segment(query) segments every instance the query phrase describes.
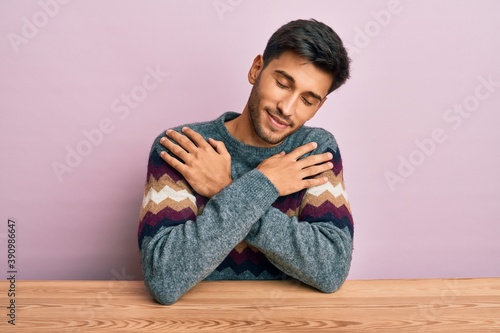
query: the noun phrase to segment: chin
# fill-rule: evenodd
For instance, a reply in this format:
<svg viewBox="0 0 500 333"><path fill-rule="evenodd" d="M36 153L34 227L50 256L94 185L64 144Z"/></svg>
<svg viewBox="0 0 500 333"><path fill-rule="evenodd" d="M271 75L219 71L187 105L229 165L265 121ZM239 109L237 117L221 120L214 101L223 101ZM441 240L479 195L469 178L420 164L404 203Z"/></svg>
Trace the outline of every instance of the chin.
<svg viewBox="0 0 500 333"><path fill-rule="evenodd" d="M274 145L276 145L280 143L290 135L291 133L289 132L277 134L277 133L271 130L265 130L265 133L257 133L261 139L269 144Z"/></svg>

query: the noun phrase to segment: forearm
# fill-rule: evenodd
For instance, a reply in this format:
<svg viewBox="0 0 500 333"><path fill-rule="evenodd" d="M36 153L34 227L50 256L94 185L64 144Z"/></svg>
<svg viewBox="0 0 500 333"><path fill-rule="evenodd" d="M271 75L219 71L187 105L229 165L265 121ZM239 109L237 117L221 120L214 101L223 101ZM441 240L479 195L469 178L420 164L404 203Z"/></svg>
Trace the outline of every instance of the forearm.
<svg viewBox="0 0 500 333"><path fill-rule="evenodd" d="M352 239L347 224L343 227L336 226L333 222L317 222L311 223L300 221L295 217L289 217L276 208L271 207L251 229L245 240L249 244L259 249L272 263L286 274L299 280L324 292L332 292L338 289L346 279L350 266L352 254Z"/></svg>
<svg viewBox="0 0 500 333"><path fill-rule="evenodd" d="M276 199L278 194L275 188L257 169L241 177L209 200L204 207L203 212L194 219L178 225L161 228L151 237L144 237L141 250L143 271L146 284L157 301L164 304L170 304L174 302L187 291L213 271L227 255L247 234L254 223L260 218Z"/></svg>
<svg viewBox="0 0 500 333"><path fill-rule="evenodd" d="M353 221L349 204L343 180L343 172L341 156L333 137L327 136L326 140L319 145L318 150L322 152L330 152L332 169L316 176L318 178L328 178L327 183L306 189L302 197L295 195L296 200L300 200L296 214L290 218L287 214L289 210L285 200L276 203L275 207L271 207L252 228L245 240L264 253L271 262L285 273L324 292L331 292L337 290L345 280L348 274L352 257ZM292 195L289 200L294 200Z"/></svg>

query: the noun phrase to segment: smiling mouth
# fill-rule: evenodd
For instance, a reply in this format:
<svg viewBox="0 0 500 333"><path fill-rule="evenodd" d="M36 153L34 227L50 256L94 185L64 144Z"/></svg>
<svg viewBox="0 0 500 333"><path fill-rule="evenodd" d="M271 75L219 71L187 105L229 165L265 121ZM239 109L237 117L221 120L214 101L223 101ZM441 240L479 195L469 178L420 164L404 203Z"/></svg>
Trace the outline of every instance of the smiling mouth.
<svg viewBox="0 0 500 333"><path fill-rule="evenodd" d="M268 116L272 124L276 127L281 129L285 128L290 125L286 122L278 118L271 114L272 113L267 112L268 114Z"/></svg>

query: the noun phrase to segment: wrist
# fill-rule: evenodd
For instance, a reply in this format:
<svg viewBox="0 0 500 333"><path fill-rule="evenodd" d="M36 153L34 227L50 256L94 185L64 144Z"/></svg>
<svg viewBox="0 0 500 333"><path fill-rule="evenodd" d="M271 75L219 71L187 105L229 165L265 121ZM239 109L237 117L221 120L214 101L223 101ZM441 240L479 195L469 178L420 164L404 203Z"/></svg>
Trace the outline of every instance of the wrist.
<svg viewBox="0 0 500 333"><path fill-rule="evenodd" d="M233 181L231 177L228 178L221 182L220 187L219 185L219 190L218 192L222 191L223 189L232 184L232 180Z"/></svg>
<svg viewBox="0 0 500 333"><path fill-rule="evenodd" d="M207 193L207 197L210 198L214 196L228 186L232 184L232 178L227 178L229 179L222 180L213 186L211 190Z"/></svg>

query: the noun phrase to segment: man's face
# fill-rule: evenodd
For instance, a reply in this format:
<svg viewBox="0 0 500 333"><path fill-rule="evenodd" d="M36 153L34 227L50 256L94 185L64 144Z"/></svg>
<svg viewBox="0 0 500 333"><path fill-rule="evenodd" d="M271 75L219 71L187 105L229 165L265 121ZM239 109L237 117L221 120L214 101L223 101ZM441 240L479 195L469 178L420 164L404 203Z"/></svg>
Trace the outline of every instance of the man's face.
<svg viewBox="0 0 500 333"><path fill-rule="evenodd" d="M266 68L262 69L263 61L262 56L255 59L249 74L250 81L253 85L248 104L248 109L254 130L261 146L271 146L279 144L288 136L296 131L307 121L313 117L326 99L326 94L333 81L333 77L319 69L305 59L291 52L285 52L278 58L272 60ZM254 76L252 83L252 72Z"/></svg>

